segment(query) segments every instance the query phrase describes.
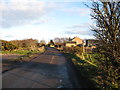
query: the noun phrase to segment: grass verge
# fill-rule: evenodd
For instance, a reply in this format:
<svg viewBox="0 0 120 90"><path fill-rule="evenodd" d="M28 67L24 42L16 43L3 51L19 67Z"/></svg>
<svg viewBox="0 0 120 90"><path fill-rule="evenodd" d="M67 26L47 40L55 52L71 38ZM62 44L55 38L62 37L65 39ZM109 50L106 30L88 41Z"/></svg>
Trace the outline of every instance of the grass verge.
<svg viewBox="0 0 120 90"><path fill-rule="evenodd" d="M81 87L84 88L94 88L98 87L97 82L96 84L96 79L95 79L97 75L98 77L98 75L97 71L98 73L98 69L96 65L91 62L87 60L83 60L77 55L69 53L63 53L63 54L67 60L71 60L74 65L77 75L78 73L78 78L80 82Z"/></svg>
<svg viewBox="0 0 120 90"><path fill-rule="evenodd" d="M11 51L1 51L1 54L18 54L23 55L36 53L41 53L41 51L35 50L36 51L26 50L13 50Z"/></svg>
<svg viewBox="0 0 120 90"><path fill-rule="evenodd" d="M10 70L20 66L24 64L29 62L40 55L41 53L45 52L45 49L42 49L38 51L25 50L21 50L7 51L1 51L3 52L2 55L4 52L5 56L3 57L5 57L2 61L2 68L3 66L2 73L3 73ZM14 54L20 54L18 55L17 56L16 58Z"/></svg>

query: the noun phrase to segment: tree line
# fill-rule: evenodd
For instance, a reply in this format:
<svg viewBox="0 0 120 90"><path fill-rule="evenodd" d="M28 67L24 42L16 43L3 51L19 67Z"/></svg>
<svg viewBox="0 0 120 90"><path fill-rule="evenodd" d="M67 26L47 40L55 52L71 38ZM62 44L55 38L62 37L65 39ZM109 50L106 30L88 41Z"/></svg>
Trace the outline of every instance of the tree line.
<svg viewBox="0 0 120 90"><path fill-rule="evenodd" d="M2 46L2 50L8 50L21 49L32 50L36 50L38 47L45 46L45 44L46 44L44 40L41 40L40 42L36 39L32 39L31 37L31 39L17 40L6 41L4 40L0 40Z"/></svg>

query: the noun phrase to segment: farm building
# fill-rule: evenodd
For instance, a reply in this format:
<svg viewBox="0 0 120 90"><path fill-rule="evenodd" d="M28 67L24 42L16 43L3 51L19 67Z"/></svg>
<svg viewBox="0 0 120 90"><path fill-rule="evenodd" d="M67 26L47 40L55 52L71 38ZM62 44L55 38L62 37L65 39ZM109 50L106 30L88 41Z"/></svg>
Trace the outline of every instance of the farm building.
<svg viewBox="0 0 120 90"><path fill-rule="evenodd" d="M69 40L70 41L66 42L66 46L68 47L75 46L79 46L83 44L83 40L78 37L74 37L73 39L69 39Z"/></svg>

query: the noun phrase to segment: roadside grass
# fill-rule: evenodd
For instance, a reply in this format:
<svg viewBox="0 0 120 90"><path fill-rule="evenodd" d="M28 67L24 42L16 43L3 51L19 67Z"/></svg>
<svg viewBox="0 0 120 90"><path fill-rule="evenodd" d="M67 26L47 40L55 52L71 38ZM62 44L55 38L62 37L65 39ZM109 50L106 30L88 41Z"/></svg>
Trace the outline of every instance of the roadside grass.
<svg viewBox="0 0 120 90"><path fill-rule="evenodd" d="M87 59L86 57L88 56L85 56L85 60L81 59L82 56L77 54L78 55L74 54L68 53L63 52L63 54L67 60L71 60L72 61L74 65L76 70L77 70L77 74L80 76L78 77L80 81L80 85L81 84L83 88L96 88L100 86L98 85L96 77L100 76L99 75L99 70L96 63L94 62L96 62L95 58L92 57L97 56L93 54L92 56L92 53L90 57L91 57L89 60L89 55Z"/></svg>
<svg viewBox="0 0 120 90"><path fill-rule="evenodd" d="M41 47L43 48L39 48L39 50L33 50L35 51L31 50L23 50L19 49L10 51L5 50L7 51L1 51L0 54L1 54L5 55L4 54L8 55L6 54L11 55L15 55L13 54L17 55L21 55L17 58L13 59L9 59L9 61L15 61L13 62L19 61L23 61L28 62L30 58L31 58L37 55L38 54L45 52L45 48Z"/></svg>
<svg viewBox="0 0 120 90"><path fill-rule="evenodd" d="M29 50L14 50L10 51L1 51L1 54L18 54L23 55L35 53L40 53L42 51L36 51L38 50L33 51Z"/></svg>
<svg viewBox="0 0 120 90"><path fill-rule="evenodd" d="M12 69L15 67L18 67L26 63L30 62L30 61L38 56L40 56L38 55L44 52L45 52L45 48L41 47L43 48L39 48L39 52L38 50L33 51L31 50L18 50L6 51L2 51L1 54L6 56L3 56L6 58L2 59L2 69L3 67L2 72L3 73Z"/></svg>

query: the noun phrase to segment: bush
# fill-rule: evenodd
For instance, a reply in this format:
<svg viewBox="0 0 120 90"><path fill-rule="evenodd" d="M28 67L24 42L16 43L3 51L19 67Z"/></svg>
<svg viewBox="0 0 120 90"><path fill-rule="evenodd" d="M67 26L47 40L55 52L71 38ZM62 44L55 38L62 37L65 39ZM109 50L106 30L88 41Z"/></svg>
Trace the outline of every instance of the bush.
<svg viewBox="0 0 120 90"><path fill-rule="evenodd" d="M7 41L1 40L2 44L2 50L10 50L10 51L14 49L15 49L19 48L15 45Z"/></svg>
<svg viewBox="0 0 120 90"><path fill-rule="evenodd" d="M79 46L74 46L76 47L64 47L63 50L68 53L76 54L80 54L81 55L83 51L83 48Z"/></svg>

